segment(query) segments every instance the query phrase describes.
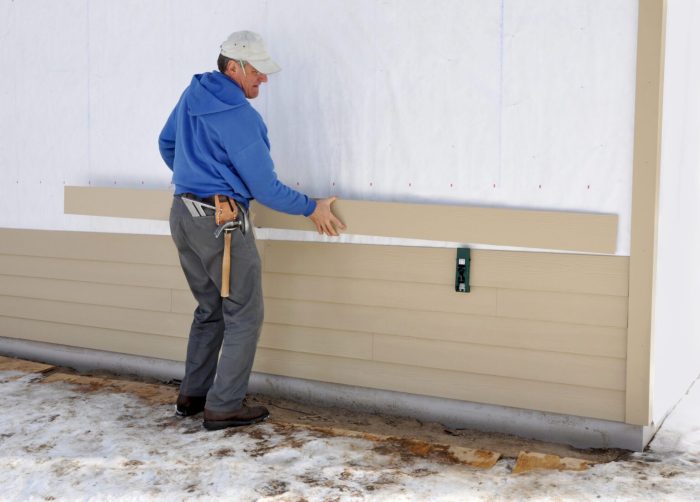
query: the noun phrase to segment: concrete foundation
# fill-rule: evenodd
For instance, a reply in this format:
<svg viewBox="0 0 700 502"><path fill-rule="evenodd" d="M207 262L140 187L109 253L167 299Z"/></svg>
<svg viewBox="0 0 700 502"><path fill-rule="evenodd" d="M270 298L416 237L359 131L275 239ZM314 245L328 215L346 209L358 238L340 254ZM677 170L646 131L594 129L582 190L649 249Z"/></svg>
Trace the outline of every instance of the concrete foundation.
<svg viewBox="0 0 700 502"><path fill-rule="evenodd" d="M651 439L656 428L609 421L469 402L389 391L328 383L260 373L252 373L248 391L315 404L347 408L357 411L412 417L427 422L438 422L452 428L464 428L513 434L521 437L571 445L580 448L621 448L641 452ZM0 354L75 368L82 371L100 369L117 373L151 377L166 381L183 378L185 363L175 361L0 337Z"/></svg>

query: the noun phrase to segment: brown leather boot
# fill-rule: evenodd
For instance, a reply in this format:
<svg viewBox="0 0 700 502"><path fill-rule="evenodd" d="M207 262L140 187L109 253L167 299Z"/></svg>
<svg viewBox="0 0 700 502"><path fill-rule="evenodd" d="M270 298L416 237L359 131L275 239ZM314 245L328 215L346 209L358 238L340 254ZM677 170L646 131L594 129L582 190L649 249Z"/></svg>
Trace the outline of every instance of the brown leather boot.
<svg viewBox="0 0 700 502"><path fill-rule="evenodd" d="M196 415L204 410L206 400L206 396L188 396L179 394L177 399L176 408L176 415L183 417Z"/></svg>
<svg viewBox="0 0 700 502"><path fill-rule="evenodd" d="M205 409L204 412L204 420L203 425L208 430L217 430L232 427L245 426L265 420L269 415L268 409L263 406L250 406L243 405L240 409L234 412L217 412Z"/></svg>

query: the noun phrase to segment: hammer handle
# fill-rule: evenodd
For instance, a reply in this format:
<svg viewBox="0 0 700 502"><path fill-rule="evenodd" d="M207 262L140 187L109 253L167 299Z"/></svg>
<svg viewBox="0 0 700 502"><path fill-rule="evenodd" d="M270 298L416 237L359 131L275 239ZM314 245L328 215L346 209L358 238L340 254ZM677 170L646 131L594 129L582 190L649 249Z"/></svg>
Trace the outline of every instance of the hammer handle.
<svg viewBox="0 0 700 502"><path fill-rule="evenodd" d="M231 230L226 230L224 233L224 248L222 264L222 276L221 297L228 297L230 292L231 253L231 248L232 234Z"/></svg>

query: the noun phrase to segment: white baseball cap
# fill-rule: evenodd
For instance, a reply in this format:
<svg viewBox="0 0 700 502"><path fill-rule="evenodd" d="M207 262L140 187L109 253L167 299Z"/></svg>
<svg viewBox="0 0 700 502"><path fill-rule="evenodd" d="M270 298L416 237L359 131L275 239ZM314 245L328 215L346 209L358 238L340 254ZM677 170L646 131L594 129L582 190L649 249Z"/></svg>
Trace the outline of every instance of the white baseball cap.
<svg viewBox="0 0 700 502"><path fill-rule="evenodd" d="M231 34L221 45L221 54L228 58L240 61L247 61L258 71L265 74L270 74L278 72L282 69L269 55L262 37L256 33L249 31L239 31Z"/></svg>

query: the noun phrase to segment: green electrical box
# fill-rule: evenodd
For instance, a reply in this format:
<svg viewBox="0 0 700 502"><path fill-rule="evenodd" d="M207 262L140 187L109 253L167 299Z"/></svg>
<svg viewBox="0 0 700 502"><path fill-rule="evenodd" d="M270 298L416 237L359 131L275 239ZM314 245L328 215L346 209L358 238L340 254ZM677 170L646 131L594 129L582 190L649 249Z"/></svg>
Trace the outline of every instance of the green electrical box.
<svg viewBox="0 0 700 502"><path fill-rule="evenodd" d="M468 293L470 290L469 281L470 261L471 261L469 248L457 248L456 269L456 273L455 292Z"/></svg>

